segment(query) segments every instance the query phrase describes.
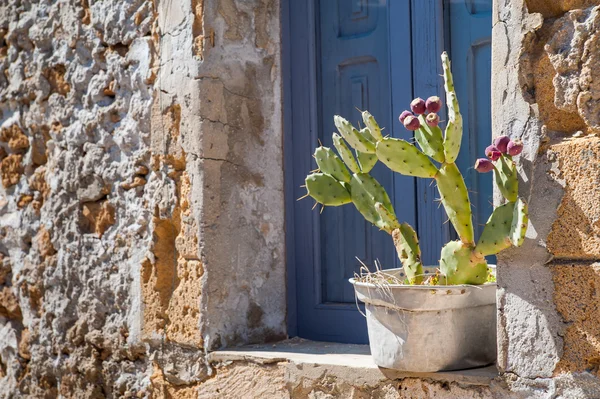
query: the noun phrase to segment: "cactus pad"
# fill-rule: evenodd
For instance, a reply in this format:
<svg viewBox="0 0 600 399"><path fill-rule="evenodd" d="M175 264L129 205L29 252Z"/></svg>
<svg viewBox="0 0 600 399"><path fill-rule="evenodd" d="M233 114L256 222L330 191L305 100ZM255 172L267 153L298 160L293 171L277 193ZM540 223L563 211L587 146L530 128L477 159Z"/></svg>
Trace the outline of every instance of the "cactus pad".
<svg viewBox="0 0 600 399"><path fill-rule="evenodd" d="M445 51L441 56L443 69L446 95L446 101L448 109L448 121L445 132L444 145L445 158L447 163L453 163L456 159L460 150L460 146L462 138L463 123L455 90L449 57Z"/></svg>
<svg viewBox="0 0 600 399"><path fill-rule="evenodd" d="M377 150L376 152L378 159L392 170L405 175L428 178L436 176L438 170L428 157L419 150L413 145L404 140L391 138L385 138L377 143Z"/></svg>
<svg viewBox="0 0 600 399"><path fill-rule="evenodd" d="M351 151L346 144L346 143L340 135L336 133L333 133L332 137L334 145L338 152L341 158L352 173L360 173L361 171L358 164L353 156Z"/></svg>
<svg viewBox="0 0 600 399"><path fill-rule="evenodd" d="M356 151L356 153L359 165L362 173L369 173L375 165L377 163L378 159L376 155L374 154L363 153L358 151Z"/></svg>
<svg viewBox="0 0 600 399"><path fill-rule="evenodd" d="M349 122L345 119L340 116L336 115L334 118L334 122L339 132L344 139L356 150L367 153L375 153L375 145L367 138L362 134Z"/></svg>
<svg viewBox="0 0 600 399"><path fill-rule="evenodd" d="M417 235L413 228L408 223L402 223L399 227L392 232L393 241L404 270L410 284L421 284L423 280L423 270L421 260L421 253L418 240Z"/></svg>
<svg viewBox="0 0 600 399"><path fill-rule="evenodd" d="M315 151L314 156L321 172L333 176L336 180L349 183L351 178L351 175L342 161L334 152L334 151L327 147L320 146Z"/></svg>
<svg viewBox="0 0 600 399"><path fill-rule="evenodd" d="M528 222L528 207L526 202L522 198L518 198L515 204L514 209L510 231L509 237L512 244L513 245L518 247L522 245L524 240L527 228Z"/></svg>
<svg viewBox="0 0 600 399"><path fill-rule="evenodd" d="M328 206L338 206L350 203L352 200L348 191L344 185L331 176L323 173L314 173L307 176L305 180L306 187L309 195L319 203Z"/></svg>
<svg viewBox="0 0 600 399"><path fill-rule="evenodd" d="M378 124L373 116L367 111L363 111L362 114L362 118L365 125L370 131L372 136L376 141L380 141L383 137L381 133L381 130Z"/></svg>
<svg viewBox="0 0 600 399"><path fill-rule="evenodd" d="M400 225L396 217L396 215L387 208L380 202L375 202L375 208L382 222L383 229L390 234L391 234L393 230L398 228Z"/></svg>
<svg viewBox="0 0 600 399"><path fill-rule="evenodd" d="M379 213L375 207L375 203L380 202L395 219L396 217L390 199L384 188L371 176L367 174L353 174L350 184L351 199L357 209L367 220L381 229L388 229L389 227L381 217Z"/></svg>
<svg viewBox="0 0 600 399"><path fill-rule="evenodd" d="M510 233L511 235L511 228L515 206L515 202L509 202L494 209L492 215L490 216L480 237L475 250L485 256L495 254L511 246Z"/></svg>
<svg viewBox="0 0 600 399"><path fill-rule="evenodd" d="M495 178L495 182L504 197L510 202L515 202L518 197L518 178L515 165L510 156L504 155L504 153L496 163L494 170Z"/></svg>
<svg viewBox="0 0 600 399"><path fill-rule="evenodd" d="M450 220L463 243L470 244L474 243L474 234L469 196L463 178L455 163L443 164L436 177L437 186L440 194L442 203Z"/></svg>
<svg viewBox="0 0 600 399"><path fill-rule="evenodd" d="M445 159L443 141L442 132L440 128L436 126L432 127L427 124L424 115L419 115L419 119L421 123L421 127L415 131L415 138L424 153L440 163L444 162Z"/></svg>
<svg viewBox="0 0 600 399"><path fill-rule="evenodd" d="M480 254L473 251L471 246L467 245L460 241L451 241L442 248L440 260L440 270L443 275L439 278L439 283L444 285L472 284L476 285L486 283L488 270L486 259Z"/></svg>

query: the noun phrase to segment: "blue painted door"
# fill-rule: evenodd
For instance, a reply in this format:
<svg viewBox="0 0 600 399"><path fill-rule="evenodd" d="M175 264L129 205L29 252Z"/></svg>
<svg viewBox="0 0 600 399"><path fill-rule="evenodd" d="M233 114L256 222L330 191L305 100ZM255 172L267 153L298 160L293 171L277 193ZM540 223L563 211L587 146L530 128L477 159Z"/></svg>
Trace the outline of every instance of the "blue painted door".
<svg viewBox="0 0 600 399"><path fill-rule="evenodd" d="M421 96L440 95L439 55L444 46L442 17L444 4L442 0L433 0L424 4L421 0L288 0L286 4L289 17L289 53L289 80L284 83L288 90L290 109L286 114L286 178L288 201L286 225L287 229L290 306L288 315L291 335L317 340L360 343L368 342L365 319L357 309L353 290L348 281L360 267L358 259L371 266L376 258L387 268L399 266L391 238L366 222L352 205L335 208L328 206L321 215L310 200L294 201L306 192L301 186L308 171L317 168L311 155L319 140L331 147L331 134L334 130L333 115L340 114L356 124L361 120L359 110L368 109L385 129L383 133L406 139L412 137L400 124L396 116L409 105L414 93ZM449 237L449 226L443 223L445 218L435 202L435 187L427 182L391 173L379 164L372 173L385 187L392 198L399 218L415 226L420 236L425 262L436 262L441 246ZM452 57L468 57L464 48L469 47L473 34L458 34L471 28L469 20L461 21L463 14L454 9L449 20L457 27L450 34ZM466 72L456 77L460 98L468 120L465 131L489 136L489 130L474 128L482 123L477 117L479 111L471 112L471 94ZM489 66L486 85L484 76L478 76L478 87L486 88L479 101L489 101ZM465 171L471 164L476 153L465 155L470 144L461 150L461 161L465 159ZM491 26L482 24L472 29L485 29L489 37ZM411 47L411 38L421 40L422 46ZM465 142L480 143L478 139L466 138ZM453 63L455 69L464 61ZM460 55L453 55L455 47Z"/></svg>
<svg viewBox="0 0 600 399"><path fill-rule="evenodd" d="M481 233L485 223L493 210L492 191L493 182L491 174L479 174L472 168L476 159L484 156L484 150L491 142L491 24L492 0L447 0L448 8L450 33L449 37L452 65L458 99L460 101L464 124L464 137L460 154L457 163L465 178L472 199L475 231L477 238Z"/></svg>

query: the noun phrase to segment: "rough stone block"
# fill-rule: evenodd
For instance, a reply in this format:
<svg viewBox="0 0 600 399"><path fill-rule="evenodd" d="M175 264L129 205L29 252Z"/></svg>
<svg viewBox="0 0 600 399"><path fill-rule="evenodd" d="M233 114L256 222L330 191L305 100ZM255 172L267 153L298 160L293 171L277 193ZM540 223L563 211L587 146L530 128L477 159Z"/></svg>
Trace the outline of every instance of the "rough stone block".
<svg viewBox="0 0 600 399"><path fill-rule="evenodd" d="M600 377L600 263L588 264L576 263L574 264L555 264L551 266L554 284L554 301L557 309L562 317L566 327L564 334L564 343L563 354L555 369L555 374L588 371Z"/></svg>
<svg viewBox="0 0 600 399"><path fill-rule="evenodd" d="M557 212L557 218L548 237L547 244L548 249L557 259L600 259L600 138L592 136L563 141L551 146L550 154L558 163L558 173L556 177L564 186L564 195Z"/></svg>

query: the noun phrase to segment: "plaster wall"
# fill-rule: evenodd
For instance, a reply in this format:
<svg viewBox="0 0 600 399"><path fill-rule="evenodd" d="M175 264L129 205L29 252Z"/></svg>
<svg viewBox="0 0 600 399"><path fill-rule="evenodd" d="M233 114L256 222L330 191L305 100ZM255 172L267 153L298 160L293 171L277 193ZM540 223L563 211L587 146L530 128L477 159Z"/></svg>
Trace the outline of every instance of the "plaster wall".
<svg viewBox="0 0 600 399"><path fill-rule="evenodd" d="M213 374L205 352L224 346L285 337L285 294L279 9L276 1L193 0L165 1L77 1L37 2L5 0L0 9L0 397L183 397Z"/></svg>

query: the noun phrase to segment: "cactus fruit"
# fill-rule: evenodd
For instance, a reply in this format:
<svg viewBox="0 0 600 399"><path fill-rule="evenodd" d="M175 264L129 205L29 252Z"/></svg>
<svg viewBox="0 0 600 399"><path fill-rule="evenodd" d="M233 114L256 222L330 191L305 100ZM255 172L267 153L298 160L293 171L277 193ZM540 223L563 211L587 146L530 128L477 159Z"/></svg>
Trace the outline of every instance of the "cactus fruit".
<svg viewBox="0 0 600 399"><path fill-rule="evenodd" d="M399 227L392 232L393 239L398 255L410 284L421 284L423 280L423 269L421 261L421 253L417 235L413 228L407 223L402 223Z"/></svg>
<svg viewBox="0 0 600 399"><path fill-rule="evenodd" d="M339 181L349 183L351 178L351 176L348 170L340 158L328 147L320 146L315 151L314 156L321 172L332 176Z"/></svg>
<svg viewBox="0 0 600 399"><path fill-rule="evenodd" d="M439 169L439 173L435 176L442 203L451 222L458 234L462 242L466 244L472 244L474 241L474 231L472 222L471 207L467 189L463 178L455 163L446 163Z"/></svg>
<svg viewBox="0 0 600 399"><path fill-rule="evenodd" d="M442 104L441 99L437 96L430 96L426 101L426 108L427 112L436 114L435 113L439 112L442 106Z"/></svg>
<svg viewBox="0 0 600 399"><path fill-rule="evenodd" d="M357 159L362 173L369 173L376 164L378 160L377 156L374 154L363 153L358 151L356 151Z"/></svg>
<svg viewBox="0 0 600 399"><path fill-rule="evenodd" d="M361 115L364 123L367 128L369 129L371 134L373 138L377 141L381 140L383 137L381 133L381 130L378 124L373 116L367 111L363 111Z"/></svg>
<svg viewBox="0 0 600 399"><path fill-rule="evenodd" d="M442 132L440 128L436 126L429 126L424 117L420 114L419 119L421 123L421 127L415 132L415 139L424 153L440 163L445 161ZM435 114L429 114L428 117Z"/></svg>
<svg viewBox="0 0 600 399"><path fill-rule="evenodd" d="M333 133L332 137L334 145L339 154L341 158L352 173L360 173L361 169L356 161L353 156L351 151L346 144L342 137L338 133Z"/></svg>
<svg viewBox="0 0 600 399"><path fill-rule="evenodd" d="M485 148L485 154L490 160L495 161L499 159L502 154L494 145L491 145Z"/></svg>
<svg viewBox="0 0 600 399"><path fill-rule="evenodd" d="M462 121L447 54L443 52L442 57L448 114L445 132L441 130L437 113L441 107L441 100L434 96L424 101L419 97L411 103L412 112L404 110L398 119L409 130L414 131L414 137L421 150L407 141L383 136L375 118L367 111L361 112L365 127L358 130L344 118L335 115L334 122L341 135L333 133L333 142L338 154L326 147L317 148L314 155L320 172L308 175L305 181L308 195L325 206L338 206L352 202L365 219L391 235L410 284L484 284L488 278L488 268L484 256L495 254L511 246L521 246L524 240L528 222L527 205L518 195L518 175L512 157L519 154L524 147L520 141L512 141L506 136L499 137L485 151L488 158L479 158L474 166L478 172L485 173L494 170L496 185L508 202L497 207L488 220L476 246L469 195L464 180L455 162L459 152L462 136ZM393 171L410 176L435 179L446 212L460 239L446 244L441 251L439 270L435 277L424 280L417 235L411 226L405 223L399 223L389 197L384 188L369 173L379 160ZM355 158L347 143L357 152ZM439 168L431 159L440 163Z"/></svg>
<svg viewBox="0 0 600 399"><path fill-rule="evenodd" d="M515 140L517 141L510 141L507 146L507 151L508 155L512 156L516 156L520 154L521 153L523 149L523 145L521 141L519 140Z"/></svg>
<svg viewBox="0 0 600 399"><path fill-rule="evenodd" d="M503 154L499 159L498 164L494 169L496 183L503 196L510 202L516 201L518 196L518 178L515 165L509 157Z"/></svg>
<svg viewBox="0 0 600 399"><path fill-rule="evenodd" d="M411 109L414 114L419 115L424 114L426 111L426 105L425 101L421 98L415 98L410 104Z"/></svg>
<svg viewBox="0 0 600 399"><path fill-rule="evenodd" d="M469 284L477 285L485 283L487 279L487 263L482 255L474 251L472 247L460 241L451 241L442 248L440 262L440 270L443 276L440 279L440 283L446 285Z"/></svg>
<svg viewBox="0 0 600 399"><path fill-rule="evenodd" d="M428 157L419 150L413 145L404 140L391 138L385 138L377 143L376 154L379 160L392 170L405 175L428 178L434 177L439 172L434 164L430 161Z"/></svg>
<svg viewBox="0 0 600 399"><path fill-rule="evenodd" d="M438 115L434 113L431 113L427 115L426 120L426 124L431 127L437 127L439 124L439 117Z"/></svg>
<svg viewBox="0 0 600 399"><path fill-rule="evenodd" d="M494 167L493 163L488 159L484 158L481 158L476 161L474 168L477 171L481 173L486 173L491 171L495 168Z"/></svg>
<svg viewBox="0 0 600 399"><path fill-rule="evenodd" d="M403 124L404 124L404 120L409 116L415 116L412 113L412 112L406 110L402 112L399 117L399 121Z"/></svg>
<svg viewBox="0 0 600 399"><path fill-rule="evenodd" d="M356 150L367 153L375 153L375 147L373 143L356 129L352 124L345 119L341 117L336 115L334 118L334 122L339 132L344 139Z"/></svg>
<svg viewBox="0 0 600 399"><path fill-rule="evenodd" d="M448 122L446 128L444 140L444 147L446 162L451 163L455 161L458 155L462 138L462 134L463 124L452 76L450 61L446 52L442 53L442 62L444 77L446 95L446 99L448 110Z"/></svg>
<svg viewBox="0 0 600 399"><path fill-rule="evenodd" d="M309 195L319 203L325 206L338 206L350 203L352 199L349 192L343 184L331 176L323 173L314 173L307 176L305 180L306 187Z"/></svg>
<svg viewBox="0 0 600 399"><path fill-rule="evenodd" d="M507 148L509 141L510 143L510 139L507 135L503 135L501 136L500 136L495 139L493 144L498 150L499 151L504 154L507 152Z"/></svg>
<svg viewBox="0 0 600 399"><path fill-rule="evenodd" d="M409 115L404 119L403 123L405 128L410 131L414 131L418 129L421 125L419 119L413 115Z"/></svg>

